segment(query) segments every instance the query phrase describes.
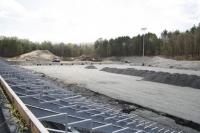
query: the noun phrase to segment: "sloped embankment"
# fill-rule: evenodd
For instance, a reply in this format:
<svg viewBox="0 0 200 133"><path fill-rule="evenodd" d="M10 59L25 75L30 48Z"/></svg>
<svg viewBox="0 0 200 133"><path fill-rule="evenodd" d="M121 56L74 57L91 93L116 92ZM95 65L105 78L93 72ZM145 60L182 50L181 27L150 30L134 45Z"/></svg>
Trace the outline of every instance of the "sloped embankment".
<svg viewBox="0 0 200 133"><path fill-rule="evenodd" d="M176 73L170 74L172 73L162 72L158 72L146 70L139 70L132 68L120 69L122 68L112 68L106 67L100 70L103 71L112 73L128 75L143 77L144 80L149 81L162 83L174 85L186 87L190 87L200 89L200 76L192 75L182 74Z"/></svg>

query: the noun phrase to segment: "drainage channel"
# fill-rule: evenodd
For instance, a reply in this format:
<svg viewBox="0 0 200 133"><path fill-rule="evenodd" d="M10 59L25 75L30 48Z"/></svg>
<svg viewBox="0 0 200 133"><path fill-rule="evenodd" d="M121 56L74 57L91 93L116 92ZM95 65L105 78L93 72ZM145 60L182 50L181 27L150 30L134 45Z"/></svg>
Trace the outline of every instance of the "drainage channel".
<svg viewBox="0 0 200 133"><path fill-rule="evenodd" d="M167 127L156 122L150 121L143 118L137 115L131 115L122 113L118 110L114 110L102 104L94 103L88 99L71 91L67 90L57 86L52 83L41 78L39 74L32 73L31 71L27 71L21 68L16 66L12 66L3 61L0 61L0 66L1 84L3 84L12 90L13 92L25 106L26 110L21 109L26 113L31 114L38 120L33 119L38 122L30 124L32 125L36 124L36 129L38 129L37 124L40 123L39 126L41 128L45 127L45 130L41 131L37 130L39 132L62 133L68 132L75 133L83 132L84 133L183 133L181 131ZM10 96L12 101L13 96Z"/></svg>
<svg viewBox="0 0 200 133"><path fill-rule="evenodd" d="M14 116L11 112L11 108L12 109L10 105L5 96L1 90L1 86L0 89L0 132L3 133L15 133L20 132L21 128L20 130L20 126L14 118Z"/></svg>

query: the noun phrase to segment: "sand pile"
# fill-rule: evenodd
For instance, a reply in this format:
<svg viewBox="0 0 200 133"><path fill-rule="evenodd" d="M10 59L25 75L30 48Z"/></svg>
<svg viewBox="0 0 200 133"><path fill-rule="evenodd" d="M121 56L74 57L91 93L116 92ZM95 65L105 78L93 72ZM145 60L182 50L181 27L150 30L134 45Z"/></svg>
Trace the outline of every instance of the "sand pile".
<svg viewBox="0 0 200 133"><path fill-rule="evenodd" d="M173 74L165 72L158 72L146 70L139 70L132 68L123 69L117 68L112 68L106 67L102 69L101 70L101 71L105 71L107 72L120 74L136 76L143 77L143 79L149 81L162 83L169 84L173 85L182 86L190 87L200 89L200 76L192 75L183 74L173 73Z"/></svg>
<svg viewBox="0 0 200 133"><path fill-rule="evenodd" d="M36 50L34 51L20 55L20 56L13 58L17 60L34 61L51 61L55 58L59 58L50 52L51 51L45 50Z"/></svg>

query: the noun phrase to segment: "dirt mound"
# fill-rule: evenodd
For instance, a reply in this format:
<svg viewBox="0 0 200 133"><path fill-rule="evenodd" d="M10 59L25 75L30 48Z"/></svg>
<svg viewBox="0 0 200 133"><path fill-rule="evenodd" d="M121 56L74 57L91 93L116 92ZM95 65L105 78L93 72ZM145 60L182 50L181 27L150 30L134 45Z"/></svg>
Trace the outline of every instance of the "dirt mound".
<svg viewBox="0 0 200 133"><path fill-rule="evenodd" d="M192 61L180 60L168 59L156 56L156 57L153 58L147 62L147 66L148 65L156 67L170 68L183 69L199 70L200 70L200 61Z"/></svg>
<svg viewBox="0 0 200 133"><path fill-rule="evenodd" d="M20 55L20 56L13 58L17 60L34 61L51 61L55 58L59 58L50 52L51 51L45 50L36 50L34 51Z"/></svg>
<svg viewBox="0 0 200 133"><path fill-rule="evenodd" d="M98 69L93 65L89 65L89 66L84 67L87 69Z"/></svg>
<svg viewBox="0 0 200 133"><path fill-rule="evenodd" d="M120 57L120 61L125 62L127 62L131 64L132 65L137 66L141 66L143 63L144 61L145 66L159 67L164 68L170 68L183 69L196 70L200 70L200 61L195 61L179 60L169 59L157 56L148 57L148 56L143 57L137 56L131 56L129 57Z"/></svg>
<svg viewBox="0 0 200 133"><path fill-rule="evenodd" d="M122 74L127 75L138 76L143 77L144 80L149 81L162 83L169 84L173 85L182 86L190 87L200 89L200 76L192 75L183 74L175 73L171 74L166 72L158 72L146 70L139 70L132 68L123 69L117 68L112 68L106 67L100 70L112 73Z"/></svg>

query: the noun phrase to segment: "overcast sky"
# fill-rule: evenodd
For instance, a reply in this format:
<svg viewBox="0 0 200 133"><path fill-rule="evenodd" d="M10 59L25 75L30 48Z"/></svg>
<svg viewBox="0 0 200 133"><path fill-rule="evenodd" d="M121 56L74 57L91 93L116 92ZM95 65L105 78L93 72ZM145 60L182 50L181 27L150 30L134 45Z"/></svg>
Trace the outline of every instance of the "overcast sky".
<svg viewBox="0 0 200 133"><path fill-rule="evenodd" d="M200 0L0 0L0 35L12 36L16 36L20 38L26 38L35 41L49 40L55 42L70 42L74 43L87 42L92 42L101 37L109 39L115 37L128 35L132 37L133 36L141 33L141 27L147 27L147 31L156 33L158 35L165 29L172 31L178 29L183 31L191 27L195 24L196 26L200 21Z"/></svg>

